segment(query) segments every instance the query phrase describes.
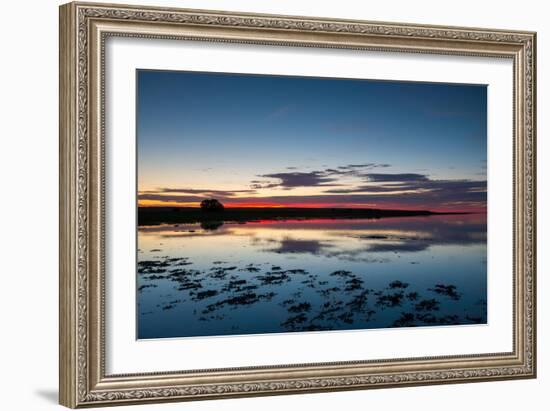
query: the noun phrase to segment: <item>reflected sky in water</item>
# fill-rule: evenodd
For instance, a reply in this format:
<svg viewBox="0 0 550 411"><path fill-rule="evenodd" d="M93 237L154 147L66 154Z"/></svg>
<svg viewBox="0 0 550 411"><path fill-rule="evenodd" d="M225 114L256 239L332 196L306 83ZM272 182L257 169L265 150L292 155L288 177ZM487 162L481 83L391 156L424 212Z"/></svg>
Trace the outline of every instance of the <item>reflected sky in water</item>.
<svg viewBox="0 0 550 411"><path fill-rule="evenodd" d="M368 220L318 220L249 222L245 224L223 223L206 225L194 224L143 226L138 228L138 252L137 297L138 339L248 334L470 324L485 324L487 319L486 298L486 214L472 214Z"/></svg>

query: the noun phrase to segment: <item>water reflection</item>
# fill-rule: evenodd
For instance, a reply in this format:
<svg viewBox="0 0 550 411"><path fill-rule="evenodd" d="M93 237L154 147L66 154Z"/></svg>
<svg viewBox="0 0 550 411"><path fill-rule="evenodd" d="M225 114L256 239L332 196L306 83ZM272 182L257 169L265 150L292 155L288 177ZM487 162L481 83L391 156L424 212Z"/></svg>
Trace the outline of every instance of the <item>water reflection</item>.
<svg viewBox="0 0 550 411"><path fill-rule="evenodd" d="M139 227L138 276L138 338L151 338L375 328L486 323L486 215L456 215L368 220L316 220L259 222L243 224L188 224Z"/></svg>

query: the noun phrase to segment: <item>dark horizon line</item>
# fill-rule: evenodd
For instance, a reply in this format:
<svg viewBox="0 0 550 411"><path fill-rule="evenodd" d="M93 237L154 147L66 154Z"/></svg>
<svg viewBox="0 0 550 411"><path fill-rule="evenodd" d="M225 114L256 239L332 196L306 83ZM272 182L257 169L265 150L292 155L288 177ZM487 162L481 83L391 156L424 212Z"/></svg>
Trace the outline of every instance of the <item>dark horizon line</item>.
<svg viewBox="0 0 550 411"><path fill-rule="evenodd" d="M369 211L400 212L412 212L436 214L479 214L486 213L488 210L482 211L434 211L427 209L410 209L402 208L404 209L387 208L361 207L310 207L276 206L248 206L250 207L242 206L225 206L225 209L263 210L280 209L303 210L354 210L358 211L362 210ZM196 207L182 206L163 206L150 205L146 206L138 206L137 209L147 209L170 210L176 209L187 210L201 210L200 206ZM222 212L223 210L215 210L218 212Z"/></svg>
<svg viewBox="0 0 550 411"><path fill-rule="evenodd" d="M265 220L314 219L372 219L400 217L455 215L465 215L471 213L463 211L434 212L426 210L386 210L370 208L347 208L302 208L268 207L232 208L204 210L197 207L141 207L137 209L138 225L142 225L166 223L193 223L216 224L227 221L242 222L247 222Z"/></svg>

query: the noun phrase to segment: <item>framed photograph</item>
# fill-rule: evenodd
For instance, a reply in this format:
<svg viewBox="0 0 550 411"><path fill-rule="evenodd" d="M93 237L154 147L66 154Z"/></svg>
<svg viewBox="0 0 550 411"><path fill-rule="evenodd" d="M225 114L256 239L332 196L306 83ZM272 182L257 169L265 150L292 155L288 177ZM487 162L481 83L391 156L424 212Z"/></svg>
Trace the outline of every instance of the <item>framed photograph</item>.
<svg viewBox="0 0 550 411"><path fill-rule="evenodd" d="M70 3L60 7L60 403L76 407L481 381L536 377L535 226L535 33L512 31L83 3Z"/></svg>

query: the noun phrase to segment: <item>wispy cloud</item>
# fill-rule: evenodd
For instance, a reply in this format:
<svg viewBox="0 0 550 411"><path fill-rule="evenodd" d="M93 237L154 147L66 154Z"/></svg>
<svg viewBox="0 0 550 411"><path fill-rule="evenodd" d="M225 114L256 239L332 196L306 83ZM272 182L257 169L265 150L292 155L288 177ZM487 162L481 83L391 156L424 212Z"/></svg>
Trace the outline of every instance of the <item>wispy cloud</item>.
<svg viewBox="0 0 550 411"><path fill-rule="evenodd" d="M295 110L296 106L292 103L285 105L279 107L272 111L267 114L266 119L267 120L277 120L281 118L286 116Z"/></svg>
<svg viewBox="0 0 550 411"><path fill-rule="evenodd" d="M242 193L247 193L251 194L257 191L253 189L227 190L199 189L187 188L158 188L160 189L153 190L141 191L140 194L161 194L165 193L170 194L194 194L208 196L212 196L231 197L237 194Z"/></svg>
<svg viewBox="0 0 550 411"><path fill-rule="evenodd" d="M249 189L225 190L203 188L172 188L168 187L139 192L139 200L158 203L192 204L197 203L206 198L216 198L229 206L245 206L249 204L268 204L277 206L348 207L404 208L439 210L446 209L458 210L471 209L482 209L486 208L487 192L487 183L485 179L479 181L469 180L433 179L428 174L414 173L389 173L371 172L376 168L388 168L389 164L375 163L341 165L314 171L288 171L263 174L249 183ZM310 188L307 193L293 194L297 188ZM281 190L282 195L275 194L277 190Z"/></svg>
<svg viewBox="0 0 550 411"><path fill-rule="evenodd" d="M367 169L380 168L384 168L391 167L391 165L390 164L380 163L366 163L362 164L349 164L344 166L340 166L337 168L342 169L353 169L351 170L360 169Z"/></svg>
<svg viewBox="0 0 550 411"><path fill-rule="evenodd" d="M138 193L138 200L142 202L145 201L152 201L160 204L161 206L163 202L167 204L172 203L186 204L191 203L198 203L208 197L202 196L176 195L164 194L142 193ZM223 199L221 196L217 198Z"/></svg>

